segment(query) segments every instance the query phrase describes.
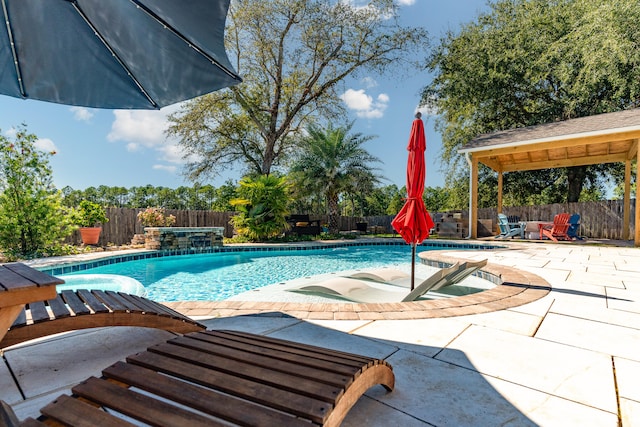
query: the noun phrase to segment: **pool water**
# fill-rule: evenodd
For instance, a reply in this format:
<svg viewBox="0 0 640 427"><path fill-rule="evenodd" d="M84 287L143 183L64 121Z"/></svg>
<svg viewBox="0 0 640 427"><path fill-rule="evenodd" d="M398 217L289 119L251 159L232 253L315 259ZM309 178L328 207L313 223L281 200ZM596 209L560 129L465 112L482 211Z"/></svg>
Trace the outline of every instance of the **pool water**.
<svg viewBox="0 0 640 427"><path fill-rule="evenodd" d="M66 275L60 276L66 283L55 286L58 292L65 290L71 290L75 291L79 289L98 289L106 291L110 291L123 292L143 297L147 296L146 290L140 282L130 277L112 274L78 274L74 275Z"/></svg>
<svg viewBox="0 0 640 427"><path fill-rule="evenodd" d="M141 282L145 287L149 298L158 301L196 301L200 300L221 301L244 292L268 285L298 278L339 271L397 265L411 263L411 248L407 245L390 246L370 245L299 251L281 251L217 253L144 259L102 266L81 271L85 274L117 274L131 277ZM420 247L420 251L440 248Z"/></svg>

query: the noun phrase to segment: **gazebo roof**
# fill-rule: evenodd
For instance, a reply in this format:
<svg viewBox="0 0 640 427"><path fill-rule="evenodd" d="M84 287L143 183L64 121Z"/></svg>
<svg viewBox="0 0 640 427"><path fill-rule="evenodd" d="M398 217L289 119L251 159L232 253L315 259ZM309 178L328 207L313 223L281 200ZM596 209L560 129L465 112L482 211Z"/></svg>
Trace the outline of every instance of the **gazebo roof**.
<svg viewBox="0 0 640 427"><path fill-rule="evenodd" d="M623 162L636 156L640 131L640 109L635 109L597 115L527 127L507 130L478 136L460 149L459 153L470 153L479 161L497 171L503 172L552 168L615 162Z"/></svg>

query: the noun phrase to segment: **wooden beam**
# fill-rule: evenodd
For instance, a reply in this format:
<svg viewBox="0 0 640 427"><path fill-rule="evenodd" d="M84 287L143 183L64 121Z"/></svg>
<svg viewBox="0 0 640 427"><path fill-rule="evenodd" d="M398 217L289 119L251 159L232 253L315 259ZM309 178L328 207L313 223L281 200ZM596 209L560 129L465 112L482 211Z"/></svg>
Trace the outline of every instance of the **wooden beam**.
<svg viewBox="0 0 640 427"><path fill-rule="evenodd" d="M623 225L622 236L623 240L630 240L630 192L631 170L631 160L627 159L625 162L624 185L623 212Z"/></svg>
<svg viewBox="0 0 640 427"><path fill-rule="evenodd" d="M484 158L480 161L493 170L497 172L502 172L502 165L498 160L497 158Z"/></svg>
<svg viewBox="0 0 640 427"><path fill-rule="evenodd" d="M637 156L638 150L638 139L634 139L632 142L632 144L628 151L628 156L626 157L630 160Z"/></svg>
<svg viewBox="0 0 640 427"><path fill-rule="evenodd" d="M568 159L561 159L527 163L513 164L503 164L501 168L503 172L509 172L531 170L549 169L563 167L580 166L596 164L623 162L627 159L627 153L621 153L617 154L602 156L587 156ZM484 158L480 157L478 161L486 165Z"/></svg>

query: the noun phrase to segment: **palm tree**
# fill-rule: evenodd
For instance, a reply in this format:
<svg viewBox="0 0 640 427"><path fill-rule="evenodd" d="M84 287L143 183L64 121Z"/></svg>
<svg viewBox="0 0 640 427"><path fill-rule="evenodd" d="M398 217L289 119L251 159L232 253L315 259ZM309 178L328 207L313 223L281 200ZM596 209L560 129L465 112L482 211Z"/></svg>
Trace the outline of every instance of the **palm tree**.
<svg viewBox="0 0 640 427"><path fill-rule="evenodd" d="M339 203L341 194L351 191L359 185L378 183L379 177L372 172L378 169L371 166L372 163L381 161L361 146L374 136L364 136L360 133L349 134L353 123L343 127L334 128L331 124L326 128L322 128L312 125L307 128L307 135L301 139L300 150L300 156L293 164L291 170L298 179L298 189L311 194L315 193L323 196L326 203L329 220L329 230L333 233L338 233Z"/></svg>

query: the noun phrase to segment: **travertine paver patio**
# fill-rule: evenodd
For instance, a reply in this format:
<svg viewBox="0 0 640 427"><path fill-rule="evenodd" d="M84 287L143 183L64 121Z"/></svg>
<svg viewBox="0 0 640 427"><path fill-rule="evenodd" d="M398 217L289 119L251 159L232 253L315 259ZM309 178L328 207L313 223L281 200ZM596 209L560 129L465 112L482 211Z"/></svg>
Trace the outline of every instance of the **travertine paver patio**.
<svg viewBox="0 0 640 427"><path fill-rule="evenodd" d="M327 319L314 319L316 311L287 309L286 303L276 303L268 307L257 301L235 302L224 308L218 303L176 304L182 311L207 315L206 324L213 329L231 328L385 358L393 365L396 376L396 389L390 394L380 387L372 388L355 406L344 422L344 426L478 426L482 425L545 426L640 426L640 304L640 249L578 244L504 243L510 248L490 251L448 250L428 255L450 261L462 258L479 259L488 258L491 268L511 267L521 271L528 280L542 278L548 285L538 282L526 288L537 295L521 305L511 303L500 307L501 298L471 304L478 312L455 316L414 316L415 312L436 311L436 307L414 306L409 315L417 318L403 320L392 319L404 306L388 311L381 306L338 308L347 304L326 304ZM5 351L0 371L0 397L10 402L21 417L37 414L37 408L82 378L96 374L108 364L167 337L164 331L122 328L73 334ZM348 320L337 320L343 313L357 313L357 319L351 314Z"/></svg>

